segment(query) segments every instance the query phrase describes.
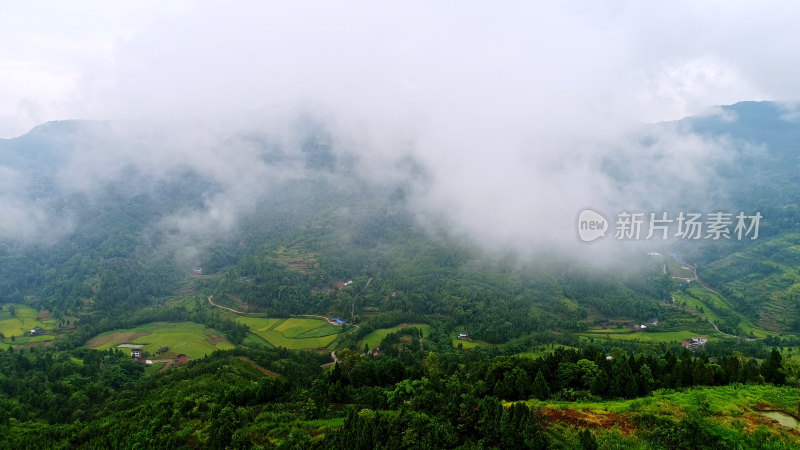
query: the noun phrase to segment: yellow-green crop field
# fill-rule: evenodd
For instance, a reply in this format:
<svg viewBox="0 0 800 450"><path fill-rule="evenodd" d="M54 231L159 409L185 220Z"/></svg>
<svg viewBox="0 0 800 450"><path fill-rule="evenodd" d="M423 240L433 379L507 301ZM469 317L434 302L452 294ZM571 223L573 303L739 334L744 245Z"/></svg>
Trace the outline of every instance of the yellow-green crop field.
<svg viewBox="0 0 800 450"><path fill-rule="evenodd" d="M252 333L277 347L284 347L290 349L316 349L329 347L337 338L342 331L342 327L331 325L324 319L310 318L267 318L239 316L235 318L238 322L248 325Z"/></svg>
<svg viewBox="0 0 800 450"><path fill-rule="evenodd" d="M29 332L36 326L38 326L46 330L51 330L55 327L56 321L52 319L43 320L37 319L39 312L28 306L20 305L3 305L0 311L0 331L6 338L10 338L11 336L20 337ZM15 312L13 317L9 309L13 306Z"/></svg>
<svg viewBox="0 0 800 450"><path fill-rule="evenodd" d="M87 347L103 350L123 344L142 344L144 350L150 353L149 359L160 359L156 351L163 347L169 347L169 352L162 356L166 358L182 353L191 358L199 358L209 354L216 350L226 350L234 348L220 332L201 324L190 322L152 322L134 328L113 330L99 335L87 342Z"/></svg>

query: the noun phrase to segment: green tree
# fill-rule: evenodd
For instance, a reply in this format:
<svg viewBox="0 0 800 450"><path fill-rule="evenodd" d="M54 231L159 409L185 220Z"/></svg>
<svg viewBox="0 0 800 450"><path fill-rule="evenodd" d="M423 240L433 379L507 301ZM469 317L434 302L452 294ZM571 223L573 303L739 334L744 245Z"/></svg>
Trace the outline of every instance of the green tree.
<svg viewBox="0 0 800 450"><path fill-rule="evenodd" d="M598 445L594 436L592 432L587 429L583 429L579 434L579 441L582 449L587 450L598 450Z"/></svg>
<svg viewBox="0 0 800 450"><path fill-rule="evenodd" d="M211 413L212 417L209 442L212 448L225 448L230 441L233 434L237 427L237 423L235 411L232 405L229 402L223 409L216 405L212 408Z"/></svg>
<svg viewBox="0 0 800 450"><path fill-rule="evenodd" d="M653 383L655 382L650 368L647 364L643 364L641 367L637 376L637 381L639 389L639 395L644 396L649 395L651 391Z"/></svg>
<svg viewBox="0 0 800 450"><path fill-rule="evenodd" d="M596 363L587 359L581 359L576 363L580 371L580 379L583 389L590 389L595 379L599 374L600 370Z"/></svg>
<svg viewBox="0 0 800 450"><path fill-rule="evenodd" d="M785 374L782 368L782 356L777 348L773 348L769 358L761 365L761 374L766 382L777 384L783 384L785 381Z"/></svg>
<svg viewBox="0 0 800 450"><path fill-rule="evenodd" d="M546 400L550 395L550 390L541 370L539 370L535 378L533 383L532 390L533 396L540 400Z"/></svg>

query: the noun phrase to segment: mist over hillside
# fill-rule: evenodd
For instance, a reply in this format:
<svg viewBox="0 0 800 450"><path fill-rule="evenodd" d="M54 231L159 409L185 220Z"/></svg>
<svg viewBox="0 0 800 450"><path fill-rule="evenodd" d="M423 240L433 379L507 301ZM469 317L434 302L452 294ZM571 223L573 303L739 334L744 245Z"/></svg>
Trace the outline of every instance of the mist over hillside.
<svg viewBox="0 0 800 450"><path fill-rule="evenodd" d="M147 226L162 233L168 229L173 238L199 243L213 239L225 241L242 232L241 222L264 212L263 204L283 195L287 184L326 183L354 202L345 206L355 221L371 204L357 199L360 192L389 201L415 219L416 226L467 238L482 248L533 255L540 250L558 250L594 258L615 252L612 245L601 243L593 250L581 245L575 237L575 216L581 207L591 206L602 211L673 211L680 208L707 211L713 208L756 206L749 198L732 198L732 193L745 191L741 181L763 186L759 179L787 167L787 139L791 139L791 122L778 117L725 117L749 105L741 104L698 119L642 127L613 141L589 141L574 144L556 160L538 151L542 144L530 144L528 157L512 158L487 146L481 154L464 152L458 158L442 160L432 156L425 138L409 135L404 148L387 153L385 149L398 143L367 143L333 124L304 115L269 121L252 120L248 127L207 127L185 123L65 121L45 124L18 138L0 141L0 162L4 171L2 236L9 242L50 243L81 225L68 199L100 200L110 188L121 196L159 195L164 186L186 184L181 203L160 211ZM773 129L758 136L732 134L730 130L743 130L754 121L769 120ZM732 181L755 165L764 171L750 174L748 180Z"/></svg>
<svg viewBox="0 0 800 450"><path fill-rule="evenodd" d="M799 4L783 0L758 3L672 1L460 2L271 1L185 2L31 2L0 2L0 106L0 448L428 449L800 448L800 204Z"/></svg>

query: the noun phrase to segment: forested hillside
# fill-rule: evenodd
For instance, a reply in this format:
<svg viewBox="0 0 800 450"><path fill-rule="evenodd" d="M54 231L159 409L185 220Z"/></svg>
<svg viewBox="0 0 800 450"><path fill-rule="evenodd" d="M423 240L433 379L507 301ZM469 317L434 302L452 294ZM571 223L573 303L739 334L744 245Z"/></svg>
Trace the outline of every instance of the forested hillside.
<svg viewBox="0 0 800 450"><path fill-rule="evenodd" d="M430 178L422 162L406 158L383 180L366 173L358 154L337 146L323 123L303 117L292 124L291 140L253 131L241 132L212 145L240 149L259 169L243 182L187 164L172 165L164 177L158 167L123 161L107 179L87 169L86 187L67 179L89 142L139 146L139 141L114 142L114 123L64 122L45 124L19 138L0 141L0 165L25 183L14 206L31 225L25 234L5 221L0 228L0 445L11 448L272 448L731 448L792 448L800 445L795 419L799 376L797 218L795 199L800 183L790 169L795 164L798 133L773 104L745 103L723 108L737 119L693 118L665 125L731 141L731 152L713 170L733 179L718 207L764 214L758 240L716 242L670 240L625 247L600 265L553 244L532 249L485 245L450 227L445 216L422 216L412 194ZM701 208L705 203L688 198L685 205L661 205L665 208Z"/></svg>

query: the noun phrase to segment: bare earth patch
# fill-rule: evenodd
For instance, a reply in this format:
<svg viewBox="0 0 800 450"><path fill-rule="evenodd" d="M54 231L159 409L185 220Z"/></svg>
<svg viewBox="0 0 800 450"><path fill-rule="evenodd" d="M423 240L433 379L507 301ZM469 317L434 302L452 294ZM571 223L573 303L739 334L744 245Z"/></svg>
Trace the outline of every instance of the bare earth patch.
<svg viewBox="0 0 800 450"><path fill-rule="evenodd" d="M116 332L106 335L102 336L98 336L90 340L86 345L90 348L96 348L107 344L113 342L130 342L137 338L147 335L149 333L138 333L132 332L124 333L120 332Z"/></svg>
<svg viewBox="0 0 800 450"><path fill-rule="evenodd" d="M543 410L545 420L549 422L556 422L569 424L581 428L598 428L609 429L618 427L622 433L629 434L635 432L635 427L630 423L626 417L615 413L595 414L571 409L559 410L547 408Z"/></svg>

